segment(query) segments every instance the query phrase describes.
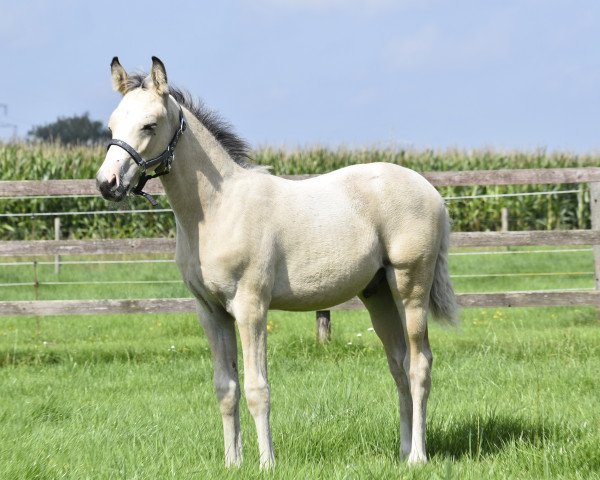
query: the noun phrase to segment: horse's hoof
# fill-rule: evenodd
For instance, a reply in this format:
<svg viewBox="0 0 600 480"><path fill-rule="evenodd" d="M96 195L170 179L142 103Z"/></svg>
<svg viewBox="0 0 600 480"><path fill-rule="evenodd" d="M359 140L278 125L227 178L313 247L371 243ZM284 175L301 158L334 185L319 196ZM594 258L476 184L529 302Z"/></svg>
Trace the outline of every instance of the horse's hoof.
<svg viewBox="0 0 600 480"><path fill-rule="evenodd" d="M275 467L275 462L273 461L274 462L269 462L261 463L260 466L260 470L263 471L272 471Z"/></svg>
<svg viewBox="0 0 600 480"><path fill-rule="evenodd" d="M423 465L427 463L427 459L426 455L422 454L413 454L412 451L408 458L408 464L411 465Z"/></svg>
<svg viewBox="0 0 600 480"><path fill-rule="evenodd" d="M240 458L232 459L226 459L225 464L226 468L240 468L242 465L243 460L240 456Z"/></svg>

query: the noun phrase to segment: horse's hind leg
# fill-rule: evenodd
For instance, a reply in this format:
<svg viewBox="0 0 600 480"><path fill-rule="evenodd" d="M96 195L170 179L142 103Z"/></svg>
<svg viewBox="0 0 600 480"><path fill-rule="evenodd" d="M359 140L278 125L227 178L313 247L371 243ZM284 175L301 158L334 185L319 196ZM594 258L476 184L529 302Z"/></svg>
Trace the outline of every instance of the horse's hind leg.
<svg viewBox="0 0 600 480"><path fill-rule="evenodd" d="M360 297L369 312L375 331L382 342L386 353L390 371L397 386L399 398L400 420L400 456L404 459L410 455L412 440L412 402L407 374L404 369L404 361L407 350L401 316L390 291L388 284L384 279L373 293L364 292Z"/></svg>
<svg viewBox="0 0 600 480"><path fill-rule="evenodd" d="M428 340L427 327L427 311L433 272L428 272L426 268L418 268L414 265L409 269L395 269L389 266L386 272L388 282L398 310L405 313L401 317L403 321L403 328L408 350L404 360L404 368L409 374L410 391L412 399L412 442L408 463L425 463L427 460L425 444L426 416L427 402L431 386L431 370L433 358Z"/></svg>

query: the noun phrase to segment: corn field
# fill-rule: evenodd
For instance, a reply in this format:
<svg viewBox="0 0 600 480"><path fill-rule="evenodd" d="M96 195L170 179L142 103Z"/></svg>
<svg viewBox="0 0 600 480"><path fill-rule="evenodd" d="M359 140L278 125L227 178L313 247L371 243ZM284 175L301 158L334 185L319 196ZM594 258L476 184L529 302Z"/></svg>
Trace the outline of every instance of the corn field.
<svg viewBox="0 0 600 480"><path fill-rule="evenodd" d="M292 150L262 148L253 152L254 162L271 166L273 175L323 173L352 164L382 161L399 164L421 172L431 171L486 170L509 168L555 168L597 166L599 158L591 155L577 155L566 153L548 153L543 150L532 152L498 152L491 150L410 150L378 148L368 149L343 149L311 148ZM515 196L467 199L448 199L448 205L455 231L472 231L499 230L501 223L501 208L506 207L510 213L509 229L513 230L589 228L589 196L586 185L564 184L555 185L441 187L440 192L445 197L454 197L509 194L544 191L558 192L548 195ZM105 156L104 146L63 146L56 144L0 143L0 180L92 179ZM173 215L166 213L67 216L61 217L62 238L102 238L174 236L175 228ZM127 203L116 206L98 198L0 199L0 213L15 213L147 209L150 205L142 198L128 198ZM19 217L2 217L0 225L0 240L55 238L53 217ZM159 208L169 208L165 198L159 198ZM565 190L576 190L572 193L559 194Z"/></svg>

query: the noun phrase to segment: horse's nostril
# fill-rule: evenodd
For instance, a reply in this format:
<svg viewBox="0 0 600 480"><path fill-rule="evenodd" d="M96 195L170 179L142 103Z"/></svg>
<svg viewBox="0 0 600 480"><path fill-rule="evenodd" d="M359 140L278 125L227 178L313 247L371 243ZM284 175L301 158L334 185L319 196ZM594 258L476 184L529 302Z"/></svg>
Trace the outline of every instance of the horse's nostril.
<svg viewBox="0 0 600 480"><path fill-rule="evenodd" d="M113 175L108 179L100 180L102 179L97 179L97 187L101 194L106 198L112 198L117 190L118 188L118 181L117 176Z"/></svg>
<svg viewBox="0 0 600 480"><path fill-rule="evenodd" d="M111 189L108 182L102 182L97 184L99 191L103 194L101 195L106 196L110 193Z"/></svg>

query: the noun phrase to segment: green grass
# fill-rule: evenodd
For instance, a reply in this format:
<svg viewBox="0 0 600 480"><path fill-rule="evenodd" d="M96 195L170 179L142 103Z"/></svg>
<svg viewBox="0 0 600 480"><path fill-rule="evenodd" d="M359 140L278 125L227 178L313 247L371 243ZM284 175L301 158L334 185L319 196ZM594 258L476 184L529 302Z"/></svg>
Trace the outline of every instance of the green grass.
<svg viewBox="0 0 600 480"><path fill-rule="evenodd" d="M597 373L600 369L600 331L589 309L467 310L460 331L433 328L430 336L436 358L429 414L428 442L431 464L410 469L398 460L398 416L395 390L377 339L368 329L369 323L364 311L334 314L334 342L326 348L316 348L313 339L313 315L272 312L269 354L273 404L273 427L278 466L273 478L445 478L449 470L455 478L589 478L599 473L600 416L597 406ZM246 464L240 473L224 471L220 419L213 393L209 349L192 315L73 317L45 319L5 319L2 323L0 385L2 396L0 415L4 441L0 445L0 478L258 478L254 429L245 408L242 413Z"/></svg>
<svg viewBox="0 0 600 480"><path fill-rule="evenodd" d="M0 266L0 300L70 299L189 297L189 293L180 280L180 276L174 262L130 264L124 263L100 264L63 264L58 275L54 271L54 257L40 258L36 267L39 286L36 290L33 286L36 275L31 259L15 259L19 262L30 262L18 265ZM551 249L516 247L509 249L499 250L502 254L489 255L486 249L452 252L450 259L450 267L456 290L463 292L580 288L594 288L593 254L590 248L578 247L567 249ZM152 256L107 256L111 261L143 259L155 259L168 260L169 256ZM62 257L62 261L96 261L100 257ZM52 282L82 282L82 285L53 285ZM26 283L30 286L2 286L11 283ZM86 283L104 281L125 283L102 284ZM130 281L157 283L131 284ZM463 255L474 251L481 253L477 255ZM14 259L2 259L10 263ZM568 250L561 253L555 250ZM470 275L483 275L476 278ZM511 253L516 252L530 252L534 253ZM494 276L498 274L510 276Z"/></svg>
<svg viewBox="0 0 600 480"><path fill-rule="evenodd" d="M151 263L62 264L59 273L55 273L54 257L40 258L37 266L33 267L33 260L25 258L8 260L9 263L19 263L19 265L2 266L0 273L0 284L25 283L30 285L12 287L8 285L0 286L0 299L4 300L65 299L143 298L184 297L191 296L182 281L172 255L152 256L139 256L83 257L61 257L62 261L70 262L107 260L113 262L141 260L167 260L167 262ZM36 276L39 283L38 289L33 286ZM118 282L110 284L94 283L94 282ZM67 283L55 286L55 282ZM128 283L126 282L152 282L150 283ZM77 282L76 286L67 282ZM169 283L159 283L164 281Z"/></svg>
<svg viewBox="0 0 600 480"><path fill-rule="evenodd" d="M579 247L562 248L522 247L511 247L504 249L493 250L479 249L479 255L472 255L473 250L453 252L450 258L450 268L456 290L460 292L483 292L563 289L585 289L594 288L594 262L591 248Z"/></svg>
<svg viewBox="0 0 600 480"><path fill-rule="evenodd" d="M503 478L600 478L600 411L598 407L600 360L600 328L593 309L568 307L547 309L471 309L463 311L461 328L449 329L432 325L430 337L434 353L433 386L429 404L427 441L431 461L427 466L410 468L398 459L398 413L396 392L381 348L364 311L333 312L333 342L324 348L314 343L314 313L270 312L269 370L272 392L272 424L278 464L273 474L260 474L253 423L243 403L242 413L245 465L238 471L223 468L222 430L212 383L212 366L207 342L194 315L154 315L0 318L0 479L169 478L355 478L462 479ZM591 270L591 255L588 251L559 254L452 256L451 267L454 274ZM574 277L553 277L515 278L497 277L493 280L460 278L456 281L459 292L509 289L594 287L592 275L584 280ZM174 266L145 264L134 270L117 265L63 267L59 279L176 277ZM143 296L151 286L96 288L71 285L39 290L39 298L101 298L111 291L113 298ZM168 284L151 291L152 296L180 295L177 285ZM2 281L9 281L21 267L2 267ZM2 299L21 298L20 293L1 288ZM40 280L53 277L52 267L40 267Z"/></svg>

